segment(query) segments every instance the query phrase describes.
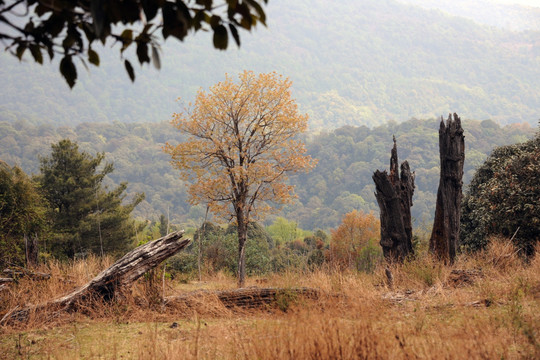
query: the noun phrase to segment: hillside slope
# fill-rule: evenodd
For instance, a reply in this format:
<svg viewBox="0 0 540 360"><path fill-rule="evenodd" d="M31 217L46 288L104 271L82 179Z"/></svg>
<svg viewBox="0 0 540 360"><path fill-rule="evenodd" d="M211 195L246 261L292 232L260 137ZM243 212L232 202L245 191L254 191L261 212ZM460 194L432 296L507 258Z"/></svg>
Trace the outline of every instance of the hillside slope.
<svg viewBox="0 0 540 360"><path fill-rule="evenodd" d="M99 50L102 64L99 68L91 67L89 74L79 65L80 80L71 92L58 73L56 60L50 65L21 64L7 53L0 53L0 120L12 121L25 119L33 123L76 124L84 122L157 122L166 120L180 107L174 101L179 96L189 102L199 87L206 88L223 79L225 73L236 74L245 69L263 72L276 71L290 77L294 84L294 93L302 111L310 113L310 127L330 129L345 125L379 125L389 120L402 121L411 117L428 118L455 111L477 119L491 119L501 124L520 122L536 123L540 107L540 32L531 31L518 33L482 26L472 21L390 0L341 1L336 6L322 0L300 0L292 2L273 0L268 5L268 28L259 28L252 34L243 34L241 49L232 47L225 52L214 50L207 35L199 34L182 43L169 40L163 48L163 62L161 71L147 68L138 69L136 83L131 84L119 60L118 47Z"/></svg>

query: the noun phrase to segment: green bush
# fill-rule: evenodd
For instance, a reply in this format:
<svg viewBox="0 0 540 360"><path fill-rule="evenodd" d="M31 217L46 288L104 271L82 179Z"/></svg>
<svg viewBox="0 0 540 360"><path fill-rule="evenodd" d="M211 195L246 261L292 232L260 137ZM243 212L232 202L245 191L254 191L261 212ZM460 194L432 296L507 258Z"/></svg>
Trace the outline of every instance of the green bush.
<svg viewBox="0 0 540 360"><path fill-rule="evenodd" d="M490 235L501 235L509 238L513 236L516 246L529 256L533 254L536 244L540 239L540 131L535 138L523 143L496 148L480 168L476 172L462 202L461 233L462 246L466 250L473 251L485 248Z"/></svg>

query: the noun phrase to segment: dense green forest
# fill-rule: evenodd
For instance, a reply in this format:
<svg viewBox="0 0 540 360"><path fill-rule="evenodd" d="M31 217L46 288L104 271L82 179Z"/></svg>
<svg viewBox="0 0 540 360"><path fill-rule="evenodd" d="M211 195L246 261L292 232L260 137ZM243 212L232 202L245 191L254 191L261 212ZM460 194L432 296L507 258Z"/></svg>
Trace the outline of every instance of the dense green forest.
<svg viewBox="0 0 540 360"><path fill-rule="evenodd" d="M407 159L416 175L416 188L412 212L417 226L430 222L433 216L439 172L438 135L439 120L435 119L425 120L412 119L401 123L391 122L374 128L346 126L335 130L308 135L305 139L309 155L319 160L316 168L308 174L292 177L291 182L295 185L298 196L294 203L285 207L280 215L297 222L303 229L332 228L338 225L343 215L353 210L378 211L371 176L376 169L388 169L392 135L396 136L400 161ZM65 137L77 142L81 150L93 154L105 152L105 161L114 163L115 170L106 177L103 184L112 189L124 181L128 182L128 200L137 193L146 193L146 198L135 208L134 215L144 219L156 220L161 214L170 213L171 223L187 226L200 225L206 209L202 206L191 207L187 201L186 185L169 163L169 158L161 149L164 143L182 141L181 135L168 122L131 124L117 122L107 123L84 123L75 127L44 125L36 125L23 121L11 122L0 122L0 158L11 166L17 165L30 175L39 173L40 157L50 155L50 146ZM490 120L481 121L465 120L464 125L466 139L465 184L470 181L476 168L480 166L495 146L523 142L534 135L534 129L527 124L515 124L502 127ZM270 216L267 223L271 223L275 218Z"/></svg>
<svg viewBox="0 0 540 360"><path fill-rule="evenodd" d="M151 68L137 69L137 81L132 85L115 50L111 52L109 44L100 49L101 64L98 68L91 66L88 73L81 66L78 84L71 92L59 74L57 62L40 66L27 59L23 64L7 53L0 53L0 120L10 121L25 120L37 124L42 122L75 126L85 122L159 122L169 119L171 114L179 109L174 100L180 96L187 102L191 100L199 87L206 88L223 79L225 73L236 74L246 69L258 72L276 71L290 77L293 82L293 91L301 111L310 114L310 126L314 129L333 129L345 125L365 125L371 127L392 120L401 121L412 117L429 118L453 112L477 119L491 119L501 124L525 122L535 125L540 105L540 34L538 30L515 32L491 27L435 10L426 9L390 0L340 1L338 5L328 6L328 2L320 0L302 0L291 2L276 0L268 3L268 28L261 28L243 37L240 50L233 47L224 52L213 50L209 36L198 34L182 43L171 41L163 46L162 67L160 71ZM128 51L125 55L132 60L136 57Z"/></svg>

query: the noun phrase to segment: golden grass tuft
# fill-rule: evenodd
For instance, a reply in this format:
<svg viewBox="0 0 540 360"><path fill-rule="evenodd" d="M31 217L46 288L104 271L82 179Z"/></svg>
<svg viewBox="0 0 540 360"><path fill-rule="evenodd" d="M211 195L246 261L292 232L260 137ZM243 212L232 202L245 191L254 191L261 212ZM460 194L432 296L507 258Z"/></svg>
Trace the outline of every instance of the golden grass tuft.
<svg viewBox="0 0 540 360"><path fill-rule="evenodd" d="M424 255L400 265L390 266L394 279L393 287L389 288L383 264L371 274L327 268L305 273L291 271L248 280L248 286L292 288L302 286L317 288L324 294L317 300L287 298L282 312L278 307L251 310L226 308L215 299L202 297L198 303L170 308L152 301L156 291L167 296L180 294L200 289L232 289L236 279L222 272L187 284L167 279L164 289L158 272L157 281L150 287L148 278L139 280L130 294L118 302L107 304L96 301L81 313L62 314L52 320L36 316L28 324L0 327L0 358L90 359L96 358L169 359L343 359L532 359L540 356L540 255L525 263L507 240L497 239L482 253L460 256L453 266L445 266ZM51 280L40 282L22 279L7 291L0 293L0 316L11 308L54 298L81 285L111 263L110 259L90 258L84 261L67 264L50 263L39 270L53 274ZM456 283L451 280L456 272L476 275L465 282Z"/></svg>

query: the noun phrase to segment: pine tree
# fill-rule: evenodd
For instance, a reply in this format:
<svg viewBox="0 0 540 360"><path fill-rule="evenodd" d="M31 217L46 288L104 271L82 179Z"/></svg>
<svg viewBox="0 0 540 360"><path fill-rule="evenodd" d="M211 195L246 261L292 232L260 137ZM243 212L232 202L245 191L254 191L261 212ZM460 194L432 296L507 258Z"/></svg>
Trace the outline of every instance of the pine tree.
<svg viewBox="0 0 540 360"><path fill-rule="evenodd" d="M120 184L116 189L109 191L103 185L104 178L114 170L112 162L101 165L105 157L104 153L99 153L94 157L87 153L79 150L78 145L67 138L52 146L52 152L50 156L41 158L41 174L38 178L47 199L51 205L54 239L53 244L53 254L60 257L74 257L76 253L85 254L92 252L97 254L125 252L131 245L136 231L134 222L130 217L133 208L144 199L144 194L137 194L130 203L123 205L127 183Z"/></svg>

